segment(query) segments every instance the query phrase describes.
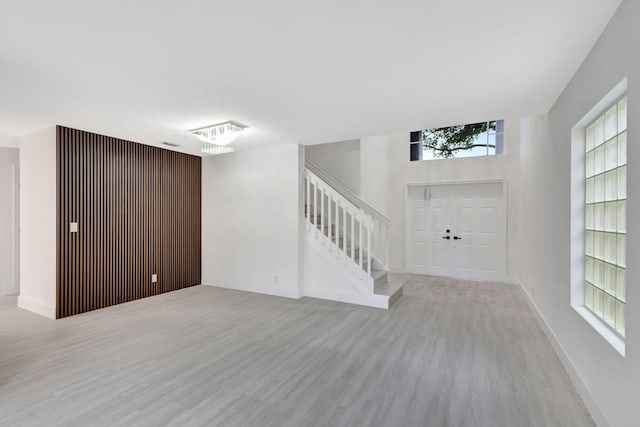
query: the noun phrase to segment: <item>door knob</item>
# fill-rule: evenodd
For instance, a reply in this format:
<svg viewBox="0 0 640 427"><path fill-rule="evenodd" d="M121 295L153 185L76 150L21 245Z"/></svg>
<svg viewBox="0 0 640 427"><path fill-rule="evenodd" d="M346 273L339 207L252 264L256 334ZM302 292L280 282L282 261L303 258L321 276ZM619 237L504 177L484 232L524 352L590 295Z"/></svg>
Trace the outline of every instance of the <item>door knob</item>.
<svg viewBox="0 0 640 427"><path fill-rule="evenodd" d="M450 238L450 236L443 236L442 239L446 239L449 240Z"/></svg>
<svg viewBox="0 0 640 427"><path fill-rule="evenodd" d="M461 240L462 238L458 236L454 236L454 240Z"/></svg>

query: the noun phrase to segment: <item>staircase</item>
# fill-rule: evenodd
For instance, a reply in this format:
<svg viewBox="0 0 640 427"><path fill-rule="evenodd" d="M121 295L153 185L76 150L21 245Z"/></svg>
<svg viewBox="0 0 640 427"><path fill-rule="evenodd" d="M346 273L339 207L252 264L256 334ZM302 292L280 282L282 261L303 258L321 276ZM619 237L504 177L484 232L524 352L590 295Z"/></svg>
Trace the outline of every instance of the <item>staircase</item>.
<svg viewBox="0 0 640 427"><path fill-rule="evenodd" d="M305 295L363 305L388 309L402 294L402 285L390 283L390 272L388 266L389 228L390 222L388 218L364 201L356 194L307 158L305 165L305 252L313 252L313 256L305 256L305 271L311 271L305 278Z"/></svg>

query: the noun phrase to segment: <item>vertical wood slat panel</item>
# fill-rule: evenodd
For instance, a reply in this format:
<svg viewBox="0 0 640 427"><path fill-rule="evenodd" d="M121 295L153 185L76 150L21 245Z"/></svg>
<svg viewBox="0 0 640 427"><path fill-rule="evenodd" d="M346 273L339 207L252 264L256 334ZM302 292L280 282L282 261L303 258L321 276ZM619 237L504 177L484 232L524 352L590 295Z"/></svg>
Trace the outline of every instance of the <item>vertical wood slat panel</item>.
<svg viewBox="0 0 640 427"><path fill-rule="evenodd" d="M64 317L165 292L199 284L201 280L201 158L105 136L57 126L57 278L57 318ZM70 222L78 222L78 233L70 233ZM151 283L151 274L158 274L158 283Z"/></svg>

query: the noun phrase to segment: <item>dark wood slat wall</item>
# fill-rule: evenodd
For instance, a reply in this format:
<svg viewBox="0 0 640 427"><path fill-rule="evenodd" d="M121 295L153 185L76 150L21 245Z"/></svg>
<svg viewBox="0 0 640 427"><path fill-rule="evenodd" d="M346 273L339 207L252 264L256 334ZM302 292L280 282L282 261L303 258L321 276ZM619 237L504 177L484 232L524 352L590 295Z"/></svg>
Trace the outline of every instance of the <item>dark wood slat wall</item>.
<svg viewBox="0 0 640 427"><path fill-rule="evenodd" d="M57 126L58 237L57 244L57 318L64 317L199 284L201 280L201 158L185 154L83 131ZM78 222L78 233L70 233L70 222ZM151 281L152 274L158 274L157 284Z"/></svg>

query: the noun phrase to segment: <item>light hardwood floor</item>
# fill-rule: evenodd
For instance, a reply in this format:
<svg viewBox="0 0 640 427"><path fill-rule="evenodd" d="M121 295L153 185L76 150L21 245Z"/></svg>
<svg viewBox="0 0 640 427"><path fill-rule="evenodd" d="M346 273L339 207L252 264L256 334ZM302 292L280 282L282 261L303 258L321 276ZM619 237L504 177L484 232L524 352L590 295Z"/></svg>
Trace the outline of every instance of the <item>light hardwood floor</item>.
<svg viewBox="0 0 640 427"><path fill-rule="evenodd" d="M37 425L54 426L129 425L330 426L590 426L594 425L518 286L471 282L406 275L405 295L388 311L306 298L295 300L200 286L55 321L15 308L15 298L0 299L0 426Z"/></svg>

